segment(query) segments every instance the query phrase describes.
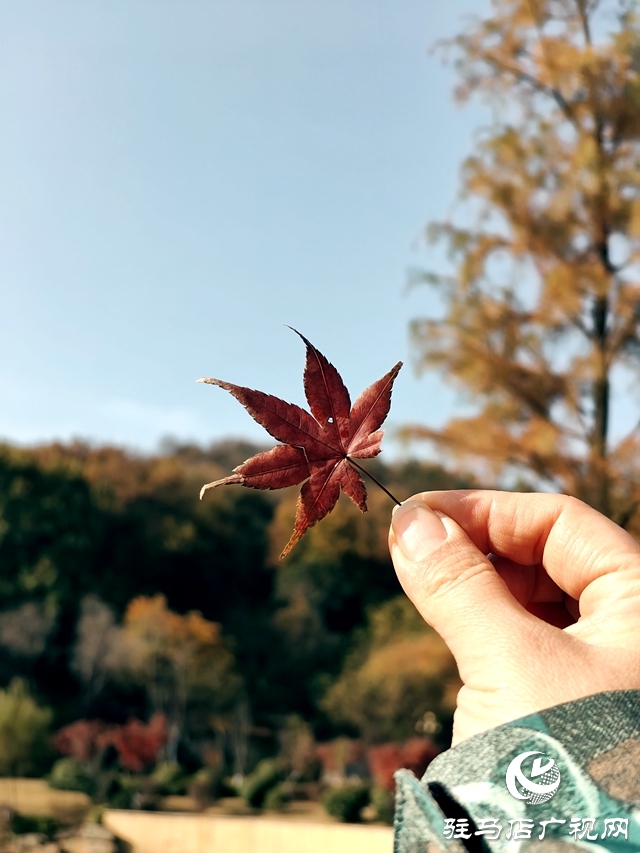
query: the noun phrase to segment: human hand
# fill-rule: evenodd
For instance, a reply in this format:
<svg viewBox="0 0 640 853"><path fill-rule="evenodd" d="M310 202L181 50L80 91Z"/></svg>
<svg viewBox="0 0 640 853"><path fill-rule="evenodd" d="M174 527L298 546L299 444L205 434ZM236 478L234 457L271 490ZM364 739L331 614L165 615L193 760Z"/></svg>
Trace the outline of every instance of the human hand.
<svg viewBox="0 0 640 853"><path fill-rule="evenodd" d="M470 490L427 492L415 496L394 511L389 539L392 558L402 587L424 618L442 635L456 659L463 684L454 718L453 743L536 711L602 691L640 688L640 543L613 522L577 499L559 495Z"/></svg>

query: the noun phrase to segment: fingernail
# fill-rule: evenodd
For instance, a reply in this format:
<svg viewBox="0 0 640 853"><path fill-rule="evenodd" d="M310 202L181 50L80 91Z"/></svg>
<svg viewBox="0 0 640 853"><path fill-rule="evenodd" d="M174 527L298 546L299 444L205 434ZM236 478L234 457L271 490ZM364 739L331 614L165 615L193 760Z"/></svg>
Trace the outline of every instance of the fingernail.
<svg viewBox="0 0 640 853"><path fill-rule="evenodd" d="M399 547L406 558L415 562L423 559L433 550L447 538L447 532L440 518L421 501L409 501L396 508L392 516L392 527Z"/></svg>

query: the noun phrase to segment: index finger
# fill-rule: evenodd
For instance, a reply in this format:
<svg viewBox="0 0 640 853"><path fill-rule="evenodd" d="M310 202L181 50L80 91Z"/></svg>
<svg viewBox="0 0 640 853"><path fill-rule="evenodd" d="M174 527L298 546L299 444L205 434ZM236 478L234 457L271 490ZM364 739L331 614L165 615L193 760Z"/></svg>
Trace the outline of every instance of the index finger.
<svg viewBox="0 0 640 853"><path fill-rule="evenodd" d="M519 493L485 490L426 491L418 496L433 510L438 511L456 521L480 551L486 554L492 553L523 565L542 564L551 578L573 598L578 599L587 586L597 579L612 572L630 569L640 572L640 544L617 524L578 499L564 495L540 493Z"/></svg>

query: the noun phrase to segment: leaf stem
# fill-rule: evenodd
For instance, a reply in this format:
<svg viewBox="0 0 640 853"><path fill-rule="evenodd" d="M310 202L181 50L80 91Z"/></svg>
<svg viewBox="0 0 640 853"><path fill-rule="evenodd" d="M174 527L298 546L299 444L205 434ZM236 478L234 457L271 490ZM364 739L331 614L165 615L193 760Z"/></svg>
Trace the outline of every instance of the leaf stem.
<svg viewBox="0 0 640 853"><path fill-rule="evenodd" d="M347 459L350 464L368 477L394 501L396 505L400 506L401 502L372 474L350 457L347 455Z"/></svg>

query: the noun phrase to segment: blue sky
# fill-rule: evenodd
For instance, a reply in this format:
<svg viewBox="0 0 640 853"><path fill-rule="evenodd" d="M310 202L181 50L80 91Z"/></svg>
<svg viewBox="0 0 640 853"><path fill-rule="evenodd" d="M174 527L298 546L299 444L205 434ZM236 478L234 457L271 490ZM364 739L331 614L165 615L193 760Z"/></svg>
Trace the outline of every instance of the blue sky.
<svg viewBox="0 0 640 853"><path fill-rule="evenodd" d="M284 324L298 328L338 366L354 396L401 358L407 363L396 384L389 427L413 421L439 425L452 413L456 397L437 377L416 377L410 362L408 322L433 308L427 289L406 290L408 268L430 263L420 239L425 223L448 215L456 194L458 168L484 115L476 108L457 109L451 96L453 73L427 52L435 40L459 32L465 14L485 12L481 0L137 0L5 0L0 6L0 201L0 437L21 444L76 437L152 451L163 436L204 443L227 436L267 437L234 400L217 388L194 383L199 376L214 376L302 403L303 346Z"/></svg>

